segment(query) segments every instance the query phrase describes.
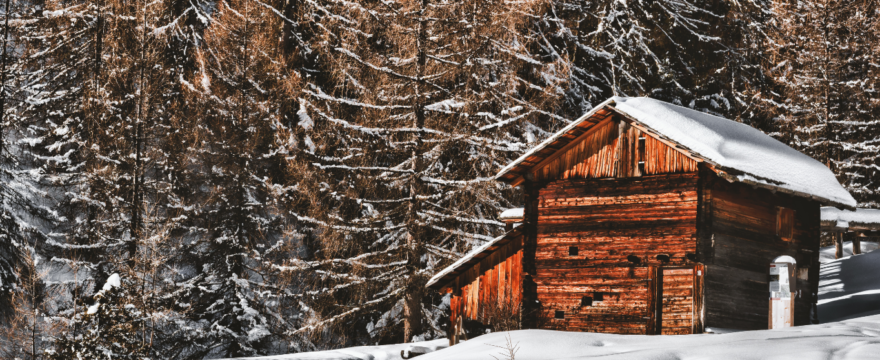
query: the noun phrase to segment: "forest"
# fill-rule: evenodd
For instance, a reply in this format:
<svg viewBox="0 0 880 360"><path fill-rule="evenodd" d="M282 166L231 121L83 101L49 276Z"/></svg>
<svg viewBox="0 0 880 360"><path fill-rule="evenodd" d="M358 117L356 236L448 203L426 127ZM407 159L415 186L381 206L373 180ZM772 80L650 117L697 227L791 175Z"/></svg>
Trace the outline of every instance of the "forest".
<svg viewBox="0 0 880 360"><path fill-rule="evenodd" d="M647 96L746 123L827 164L863 207L880 208L880 2L871 0L0 0L0 86L0 359L203 359L288 353L442 338L448 322L448 299L424 289L429 277L473 248L504 232L499 212L521 205L518 191L494 180L498 169L611 96Z"/></svg>

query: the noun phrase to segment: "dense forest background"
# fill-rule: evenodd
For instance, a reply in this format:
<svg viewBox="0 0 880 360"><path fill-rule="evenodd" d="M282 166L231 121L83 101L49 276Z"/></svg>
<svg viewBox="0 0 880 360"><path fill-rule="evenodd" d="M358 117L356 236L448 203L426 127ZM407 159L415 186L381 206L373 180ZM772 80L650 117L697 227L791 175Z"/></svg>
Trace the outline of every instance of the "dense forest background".
<svg viewBox="0 0 880 360"><path fill-rule="evenodd" d="M0 359L143 358L196 359L283 353L443 337L448 304L439 295L424 291L424 283L437 270L504 230L495 218L501 210L520 205L517 191L492 181L496 170L610 96L648 96L753 125L828 165L863 207L880 207L880 87L880 3L870 0L31 0L0 0L0 86Z"/></svg>

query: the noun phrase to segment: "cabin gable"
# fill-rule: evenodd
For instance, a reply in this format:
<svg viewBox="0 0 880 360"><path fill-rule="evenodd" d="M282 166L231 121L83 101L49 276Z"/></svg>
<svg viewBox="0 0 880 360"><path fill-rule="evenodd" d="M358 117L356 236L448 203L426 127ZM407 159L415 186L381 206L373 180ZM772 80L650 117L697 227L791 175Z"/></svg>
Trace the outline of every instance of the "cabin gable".
<svg viewBox="0 0 880 360"><path fill-rule="evenodd" d="M606 118L585 131L556 152L544 158L531 169L524 170L526 174L531 174L536 182L564 179L609 178L620 178L669 173L684 173L696 171L698 162L688 154L669 145L654 134L642 131L633 121L611 113Z"/></svg>

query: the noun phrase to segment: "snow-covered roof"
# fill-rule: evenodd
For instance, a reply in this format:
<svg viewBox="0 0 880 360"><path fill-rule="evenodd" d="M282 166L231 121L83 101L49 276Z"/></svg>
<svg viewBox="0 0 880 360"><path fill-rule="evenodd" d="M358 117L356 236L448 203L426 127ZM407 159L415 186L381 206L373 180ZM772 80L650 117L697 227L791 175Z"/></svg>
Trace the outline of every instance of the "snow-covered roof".
<svg viewBox="0 0 880 360"><path fill-rule="evenodd" d="M474 249L454 263L437 273L427 282L426 287L439 289L463 270L467 269L474 264L478 262L502 246L517 238L521 235L520 228L518 227L509 231L502 235L491 240L477 248Z"/></svg>
<svg viewBox="0 0 880 360"><path fill-rule="evenodd" d="M814 199L822 203L847 208L854 208L857 204L853 197L841 186L830 169L818 161L747 125L661 101L643 97L634 98L614 97L607 100L524 155L501 170L495 179L512 183L527 170L522 164L535 165L565 143L577 137L577 133L584 132L585 124L589 127L600 121L599 117L607 117L613 112L625 117L644 128L652 135L670 143L677 149L698 161L705 162L720 175L730 179Z"/></svg>
<svg viewBox="0 0 880 360"><path fill-rule="evenodd" d="M498 219L502 221L522 221L524 214L524 208L511 208L513 209L508 209L504 211L500 214Z"/></svg>
<svg viewBox="0 0 880 360"><path fill-rule="evenodd" d="M871 209L859 208L855 210L841 210L834 207L821 207L821 219L822 225L825 230L844 229L880 230L880 210L876 209Z"/></svg>

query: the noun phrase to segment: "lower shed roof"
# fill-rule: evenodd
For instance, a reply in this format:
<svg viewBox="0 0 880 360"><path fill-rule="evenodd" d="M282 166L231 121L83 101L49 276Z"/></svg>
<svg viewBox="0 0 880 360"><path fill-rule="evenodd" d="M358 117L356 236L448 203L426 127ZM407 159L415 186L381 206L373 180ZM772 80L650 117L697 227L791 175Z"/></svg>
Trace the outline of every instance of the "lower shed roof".
<svg viewBox="0 0 880 360"><path fill-rule="evenodd" d="M821 208L821 226L823 231L837 231L860 230L880 230L880 210L876 209L871 209L859 208L855 210L841 210L830 206Z"/></svg>
<svg viewBox="0 0 880 360"><path fill-rule="evenodd" d="M521 240L522 233L520 226L515 228L473 250L451 265L445 268L433 276L426 285L426 287L439 290L446 286L449 282L472 266L490 255L495 251L514 240Z"/></svg>

